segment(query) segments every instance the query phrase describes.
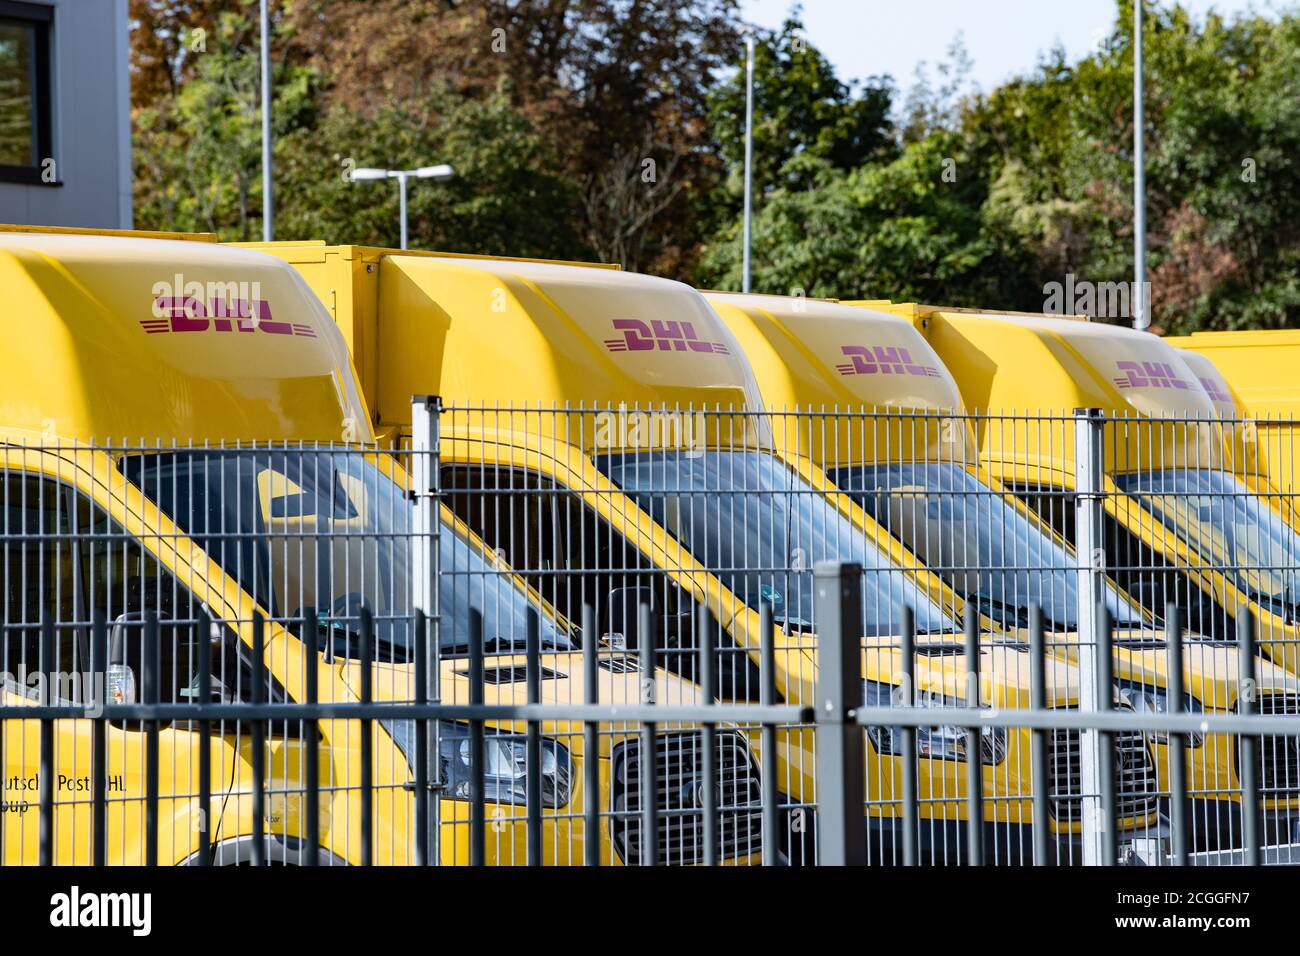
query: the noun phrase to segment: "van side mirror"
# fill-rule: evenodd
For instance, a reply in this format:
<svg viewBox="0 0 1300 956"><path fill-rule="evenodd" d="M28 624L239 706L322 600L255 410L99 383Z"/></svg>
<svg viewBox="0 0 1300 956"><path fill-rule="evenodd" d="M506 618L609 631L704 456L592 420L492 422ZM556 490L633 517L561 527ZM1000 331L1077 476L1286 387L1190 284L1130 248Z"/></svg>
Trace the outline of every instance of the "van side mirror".
<svg viewBox="0 0 1300 956"><path fill-rule="evenodd" d="M107 703L135 703L140 699L139 685L143 677L146 632L145 611L130 611L115 617L109 628L105 695ZM162 702L168 702L186 696L190 685L195 680L192 627L170 619L159 619L156 633L158 678ZM173 679L178 686L170 686Z"/></svg>
<svg viewBox="0 0 1300 956"><path fill-rule="evenodd" d="M654 601L654 589L646 586L633 587L619 587L611 590L606 611L604 633L611 644L629 649L639 648L643 637L652 640L660 630L660 621ZM639 610L642 605L650 607L650 634L641 636Z"/></svg>
<svg viewBox="0 0 1300 956"><path fill-rule="evenodd" d="M118 616L112 623L109 630L107 671L105 681L105 702L112 704L135 704L138 698L136 673L143 660L143 647L145 624L143 612L128 612Z"/></svg>

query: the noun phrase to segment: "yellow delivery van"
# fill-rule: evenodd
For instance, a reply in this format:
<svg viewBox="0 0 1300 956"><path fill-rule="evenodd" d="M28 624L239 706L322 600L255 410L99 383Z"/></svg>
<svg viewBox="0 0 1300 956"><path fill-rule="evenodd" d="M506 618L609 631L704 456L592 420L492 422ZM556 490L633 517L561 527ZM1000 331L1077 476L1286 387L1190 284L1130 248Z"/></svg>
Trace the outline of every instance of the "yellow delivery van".
<svg viewBox="0 0 1300 956"><path fill-rule="evenodd" d="M1300 414L1300 388L1295 384L1296 363L1300 358L1300 333L1288 330L1256 330L1227 332L1199 332L1183 337L1169 337L1164 340L1175 348L1215 397L1219 413L1236 421L1236 445L1241 464L1234 470L1247 486L1267 498L1291 525L1296 526L1297 463L1300 459L1297 425Z"/></svg>
<svg viewBox="0 0 1300 956"><path fill-rule="evenodd" d="M447 403L438 436L445 496L453 509L561 611L571 616L587 602L607 621L629 588L653 594L656 639L667 661L693 661L692 607L704 602L723 642L716 694L723 699L754 699L757 694L761 604L774 608L777 689L787 702L810 702L817 670L810 570L818 559L856 561L867 569L863 590L864 678L868 701L892 705L904 672L896 647L901 607L912 607L924 647L915 664L920 701L940 709L963 699L967 669L960 646L962 602L939 578L911 567L903 549L845 497L821 494L826 479L808 462L786 465L776 456L757 388L737 344L705 300L687 286L605 267L282 242L260 248L293 264L344 328L375 411L377 431L399 439L411 429L406 393L437 394ZM978 753L984 764L989 858L1027 860L1031 816L1028 733L989 733L974 742L959 728L939 725L922 734L919 780L922 849L931 859L957 861L964 851L966 761ZM867 779L874 860L898 855L897 734L888 728L869 734ZM779 735L778 784L788 803L787 851L798 859L811 823L815 765L811 729L792 728ZM988 645L981 659L982 695L1005 706L1028 705L1029 665L1017 648ZM1064 707L1079 682L1070 665L1058 660L1049 669L1052 698ZM1131 810L1149 823L1157 814L1155 796Z"/></svg>
<svg viewBox="0 0 1300 956"><path fill-rule="evenodd" d="M869 412L868 418L822 414L778 416L773 430L785 456L811 458L841 490L848 493L966 601L980 607L1007 633L1026 638L1030 605L1040 606L1055 651L1075 660L1079 648L1077 560L1071 546L980 466L972 419L965 414L957 382L920 332L901 317L844 303L777 296L708 293L708 297L747 353L768 407ZM1102 594L1116 626L1113 672L1121 701L1136 709L1161 711L1167 706L1167 659L1158 618L1135 603L1107 577ZM1189 634L1183 649L1187 711L1232 712L1238 687L1236 651ZM1196 821L1214 821L1226 815L1213 805L1240 788L1229 735L1195 738L1187 756L1190 788L1206 806L1193 808ZM1270 693L1295 693L1299 688L1283 669L1261 661L1259 679ZM1162 740L1152 740L1161 791L1168 793L1168 752ZM1202 833L1200 849L1218 845L1218 834ZM1141 734L1120 739L1134 749L1145 746ZM1136 790L1144 781L1121 774L1118 779Z"/></svg>
<svg viewBox="0 0 1300 956"><path fill-rule="evenodd" d="M1161 615L1169 602L1182 606L1189 629L1212 640L1234 641L1236 615L1250 612L1257 618L1259 648L1293 675L1298 657L1296 616L1292 613L1290 579L1300 567L1300 540L1278 516L1225 468L1225 445L1210 399L1178 354L1152 334L1076 318L985 313L947 308L875 302L869 304L909 319L924 335L956 379L967 407L988 411L977 439L982 465L1072 544L1074 540L1075 439L1071 418L1074 408L1097 408L1110 418L1103 431L1103 556L1110 577L1151 614ZM1270 840L1291 839L1300 789L1300 754L1295 737L1268 737L1263 741L1269 767L1263 771ZM1300 712L1297 696L1289 692L1260 695L1260 712Z"/></svg>
<svg viewBox="0 0 1300 956"><path fill-rule="evenodd" d="M264 619L265 700L303 702L308 668L314 668L321 702L356 702L364 691L357 636L363 610L373 616L375 661L369 679L376 701L413 699L411 507L396 464L374 453L369 418L340 330L296 272L275 258L190 237L0 228L0 279L13 327L0 406L5 523L4 705L20 708L46 699L96 710L97 702L143 700L145 659L157 655L161 703L197 700L200 641L210 642L213 702L253 701L255 618ZM255 768L264 767L263 853L270 863L304 863L305 728L297 721L275 720L258 730L247 720L214 723L210 747L211 805L200 805L201 735L193 723L171 722L158 729L158 863L198 861L205 830L217 864L253 860ZM139 723L109 722L102 770L92 772L95 726L90 718L53 721L52 781L42 781L39 720L3 721L3 859L6 864L35 863L40 853L39 791L53 789L53 862L86 864L92 857L91 772L104 773L107 798L106 861L128 865L146 862L146 731ZM437 546L441 567L438 691L445 702L468 702L470 614L479 611L487 640L486 703L523 703L523 640L530 613L540 618L544 702L581 703L584 697L578 634L444 509ZM582 724L543 725L543 859L553 864L583 860L582 808L590 798L612 812L636 785L637 728L606 729L597 754L584 754ZM362 723L354 720L320 720L320 863L362 863ZM372 723L373 863L413 862L415 725L382 719ZM489 723L487 739L487 862L525 862L523 728L507 721ZM436 843L444 864L469 861L467 725L442 721L438 757L442 772ZM734 801L723 858L747 861L758 851L757 765L742 736L722 727L724 785ZM602 703L638 702L651 679L658 700L697 702L699 690L662 670L649 678L619 653L599 673ZM611 864L637 861L637 826L620 816L602 836L601 856ZM695 774L698 729L663 727L659 732L682 773ZM89 622L100 614L110 627L105 689L89 673ZM584 793L583 759L600 759L600 794ZM40 658L40 631L45 620L54 626L53 660ZM145 646L147 612L159 618L157 647ZM687 841L663 862L693 862ZM305 634L304 610L316 609L319 633ZM216 623L207 635L196 631L201 613Z"/></svg>

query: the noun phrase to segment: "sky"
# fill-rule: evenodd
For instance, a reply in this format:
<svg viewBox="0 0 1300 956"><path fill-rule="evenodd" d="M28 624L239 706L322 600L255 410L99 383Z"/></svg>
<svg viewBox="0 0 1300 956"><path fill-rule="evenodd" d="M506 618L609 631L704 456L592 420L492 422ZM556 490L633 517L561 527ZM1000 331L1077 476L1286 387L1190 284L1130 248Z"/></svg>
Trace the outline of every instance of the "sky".
<svg viewBox="0 0 1300 956"><path fill-rule="evenodd" d="M901 92L910 88L917 63L941 61L954 38L960 33L973 63L972 82L986 92L1010 77L1031 71L1042 55L1060 42L1072 60L1087 54L1112 28L1118 11L1114 0L818 0L805 0L803 14L807 39L832 61L841 80L860 79L872 75L891 74ZM1182 0L1184 6L1200 16L1212 8L1225 15L1252 9L1265 13L1300 6L1300 2L1273 0ZM778 28L792 5L792 0L740 0L745 20L769 28ZM1156 5L1170 0L1148 0L1148 12Z"/></svg>

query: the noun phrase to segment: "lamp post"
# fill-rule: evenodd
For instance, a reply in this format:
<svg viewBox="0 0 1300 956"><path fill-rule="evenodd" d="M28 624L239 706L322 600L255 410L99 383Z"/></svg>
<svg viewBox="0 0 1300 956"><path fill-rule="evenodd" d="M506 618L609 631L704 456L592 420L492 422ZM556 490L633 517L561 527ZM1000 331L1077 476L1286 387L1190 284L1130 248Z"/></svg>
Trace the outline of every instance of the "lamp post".
<svg viewBox="0 0 1300 956"><path fill-rule="evenodd" d="M455 174L454 168L448 163L405 170L392 170L376 168L359 168L352 171L351 177L352 181L367 181L385 179L397 179L399 184L400 230L400 248L406 249L408 245L407 185L409 178L432 179L439 182L450 180Z"/></svg>
<svg viewBox="0 0 1300 956"><path fill-rule="evenodd" d="M1133 152L1134 174L1134 287L1132 298L1135 303L1134 328L1145 329L1150 325L1149 304L1146 292L1147 288L1145 219L1144 116L1143 36L1144 0L1134 0L1134 102L1133 107L1134 139Z"/></svg>
<svg viewBox="0 0 1300 956"><path fill-rule="evenodd" d="M743 247L742 291L747 293L751 291L752 191L753 133L753 85L754 63L754 35L752 29L746 28L745 35L746 57L746 103L745 126L744 173Z"/></svg>
<svg viewBox="0 0 1300 956"><path fill-rule="evenodd" d="M270 49L270 28L268 0L260 0L260 41L262 148L263 208L263 240L269 242L274 239L274 208L272 154L272 115Z"/></svg>

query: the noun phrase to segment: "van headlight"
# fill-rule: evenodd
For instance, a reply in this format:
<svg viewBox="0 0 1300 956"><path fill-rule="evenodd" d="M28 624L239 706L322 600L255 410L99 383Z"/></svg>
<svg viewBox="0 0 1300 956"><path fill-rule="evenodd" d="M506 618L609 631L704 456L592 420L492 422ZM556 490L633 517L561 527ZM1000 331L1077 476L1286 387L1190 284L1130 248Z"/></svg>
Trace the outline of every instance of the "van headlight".
<svg viewBox="0 0 1300 956"><path fill-rule="evenodd" d="M526 786L527 737L523 735L498 732L487 726L484 741L484 800L488 803L526 805ZM444 798L472 801L470 762L470 727L462 723L442 722L440 726L439 759ZM571 790L572 762L568 750L553 738L542 738L541 743L542 806L550 808L562 807L569 802ZM415 746L415 721L381 721L407 760L413 774Z"/></svg>
<svg viewBox="0 0 1300 956"><path fill-rule="evenodd" d="M1168 714L1168 693L1165 688L1119 680L1116 684L1116 689L1119 699L1139 714ZM1204 709L1200 701L1190 694L1184 694L1183 703L1183 713L1203 713ZM1192 747L1200 747L1204 742L1204 734L1188 734L1188 744ZM1149 738L1159 743L1167 743L1169 738L1166 732L1148 734Z"/></svg>
<svg viewBox="0 0 1300 956"><path fill-rule="evenodd" d="M963 761L967 759L971 744L969 728L949 725L916 728L917 756ZM892 707L904 705L902 689L893 685L867 680L864 683L864 705L870 707ZM986 728L980 730L980 758L984 764L998 764L1006 755L1006 728ZM867 731L872 743L879 754L895 756L902 754L901 726L870 726ZM964 703L954 698L920 691L917 696L916 707L928 708L963 707Z"/></svg>

